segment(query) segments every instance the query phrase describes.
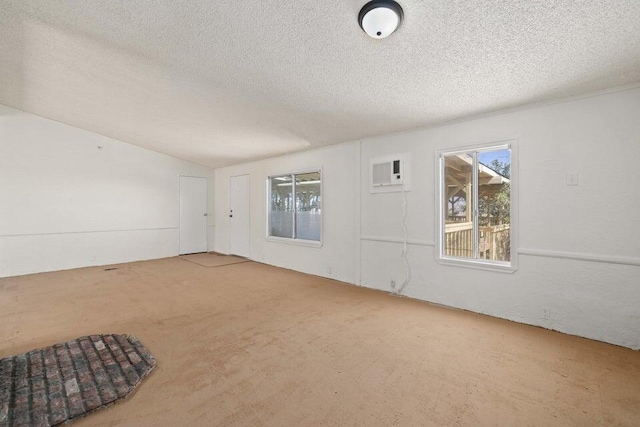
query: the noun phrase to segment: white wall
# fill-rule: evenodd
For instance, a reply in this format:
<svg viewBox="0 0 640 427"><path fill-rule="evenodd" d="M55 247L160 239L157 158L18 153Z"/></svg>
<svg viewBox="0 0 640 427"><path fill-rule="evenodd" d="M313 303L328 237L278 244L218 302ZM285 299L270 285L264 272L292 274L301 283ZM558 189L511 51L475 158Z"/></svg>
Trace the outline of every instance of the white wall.
<svg viewBox="0 0 640 427"><path fill-rule="evenodd" d="M251 259L269 264L353 283L355 279L356 247L356 237L354 225L358 200L354 196L357 190L357 170L358 166L356 152L358 144L348 143L263 161L250 163L216 170L215 177L215 193L216 197L215 216L216 235L215 250L224 253L229 253L229 177L238 175L249 174L251 186ZM266 239L266 180L269 175L317 169L322 167L323 191L322 211L323 219L323 247L314 247L268 241Z"/></svg>
<svg viewBox="0 0 640 427"><path fill-rule="evenodd" d="M413 154L413 189L408 195L409 212L407 220L409 237L423 244L410 246L410 259L414 278L404 294L412 297L635 348L640 348L640 193L637 187L640 176L640 88L544 106L402 135L372 139L362 145L362 166L370 158L403 150ZM519 234L519 270L513 274L491 272L441 265L435 262L435 150L515 138L518 152ZM362 240L362 284L388 291L390 277L404 277L399 262L400 244ZM399 195L369 195L364 182L362 188L362 236L380 236L400 237L398 222L400 212ZM579 186L566 186L566 172L579 172ZM542 307L551 309L551 320L542 319Z"/></svg>
<svg viewBox="0 0 640 427"><path fill-rule="evenodd" d="M391 278L401 283L405 273L400 257L401 245L395 242L402 237L399 223L402 212L400 193L370 194L368 184L369 159L396 153L409 153L412 159L412 190L407 193L408 209L409 256L413 277L404 295L638 349L640 345L640 169L640 89L633 89L526 109L430 129L354 142L289 156L216 170L216 249L225 253L228 247L228 176L250 173L252 188L252 258L258 261L389 291ZM518 150L519 230L519 269L511 274L440 265L435 260L435 154L436 150L514 139ZM265 241L265 181L267 174L324 166L325 234L322 250ZM579 172L579 186L566 186L566 172ZM552 310L550 320L542 319L542 307Z"/></svg>
<svg viewBox="0 0 640 427"><path fill-rule="evenodd" d="M209 178L211 210L213 202L213 170L191 163L26 113L0 106L0 277L172 256L178 254L179 175L201 176ZM209 235L213 244L213 223Z"/></svg>

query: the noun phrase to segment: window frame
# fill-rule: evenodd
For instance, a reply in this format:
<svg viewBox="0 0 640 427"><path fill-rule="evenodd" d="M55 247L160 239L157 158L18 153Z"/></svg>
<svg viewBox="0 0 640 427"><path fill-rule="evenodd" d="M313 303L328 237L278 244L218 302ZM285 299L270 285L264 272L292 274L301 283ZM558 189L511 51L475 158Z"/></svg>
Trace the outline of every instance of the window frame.
<svg viewBox="0 0 640 427"><path fill-rule="evenodd" d="M318 168L310 168L298 170L291 172L271 173L266 176L266 216L265 239L270 242L291 244L304 246L317 247L322 247L324 239L324 209L325 205L324 198L324 189L323 170L321 166ZM295 237L296 231L296 214L295 206L292 212L293 216L292 224L294 237L290 238L288 237L270 236L270 229L271 199L271 178L289 175L292 176L292 194L295 202L295 192L296 188L295 179L296 175L310 174L308 173L318 173L320 176L320 207L321 211L320 226L320 241L313 240L301 239Z"/></svg>
<svg viewBox="0 0 640 427"><path fill-rule="evenodd" d="M518 145L516 139L494 141L495 142L473 144L461 147L443 148L436 150L435 161L435 182L437 186L435 193L435 207L436 211L435 232L436 239L435 246L435 254L436 260L439 264L507 273L512 273L518 270L518 233L519 229L518 210ZM445 170L444 157L448 155L481 151L489 151L509 148L511 152L510 187L510 261L499 261L476 258L465 258L448 256L444 254L445 216L444 196ZM474 255L477 245L478 223L476 219L473 226L474 234ZM473 183L473 192L474 200L477 200L478 192L477 177ZM474 154L474 178L477 176L479 165L476 157ZM477 218L477 212L474 208L474 217Z"/></svg>

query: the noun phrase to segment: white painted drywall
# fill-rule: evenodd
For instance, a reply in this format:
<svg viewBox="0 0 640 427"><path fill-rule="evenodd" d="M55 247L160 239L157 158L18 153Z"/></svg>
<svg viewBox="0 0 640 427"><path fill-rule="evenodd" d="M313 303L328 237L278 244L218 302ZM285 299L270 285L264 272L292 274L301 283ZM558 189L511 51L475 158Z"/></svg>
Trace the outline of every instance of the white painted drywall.
<svg viewBox="0 0 640 427"><path fill-rule="evenodd" d="M389 291L391 278L399 282L405 278L400 244L392 241L402 238L400 223L402 211L401 193L369 194L368 167L371 158L406 152L412 156L412 190L407 193L408 211L409 257L414 278L404 292L407 296L638 349L640 345L640 195L640 89L632 89L521 110L440 127L329 147L324 149L216 170L216 249L225 252L228 246L226 215L228 176L249 172L252 184L252 258L258 261ZM519 231L519 269L511 274L440 265L435 260L435 154L437 150L514 139L518 149ZM267 174L323 166L325 207L324 246L320 249L265 241L265 181ZM566 186L566 172L579 172L579 186ZM542 308L551 309L550 320L543 319Z"/></svg>
<svg viewBox="0 0 640 427"><path fill-rule="evenodd" d="M409 246L413 280L404 293L412 297L635 348L640 348L640 266L563 259L558 257L610 258L610 260L640 264L640 214L640 191L634 189L634 184L640 181L640 91L636 89L535 108L418 132L371 140L362 145L362 161L398 150L412 152L414 163L424 167L414 167L413 191L408 194L408 228L410 238L427 244ZM519 238L519 270L513 274L496 273L441 265L435 262L435 247L429 244L435 240L435 150L515 138L518 150ZM390 278L404 278L399 258L400 244L363 240L362 245L362 284L379 289L390 290ZM400 236L398 227L394 230L389 218L399 218L399 199L390 195L371 195L362 187L362 236ZM579 172L579 186L566 186L566 172ZM542 314L543 307L551 309L551 319L545 320Z"/></svg>
<svg viewBox="0 0 640 427"><path fill-rule="evenodd" d="M209 179L211 210L213 198L213 170L191 163L0 105L0 277L172 256L178 253L179 175L203 176ZM209 227L211 242L213 238L213 226Z"/></svg>
<svg viewBox="0 0 640 427"><path fill-rule="evenodd" d="M356 252L354 222L357 200L354 196L357 190L357 168L356 143L347 143L273 159L249 163L216 170L215 179L215 224L216 228L215 251L229 253L229 177L246 174L250 174L251 236L251 259L269 264L353 283L355 279ZM322 204L323 226L323 247L304 246L266 240L266 181L268 176L277 174L311 170L316 170L322 168L323 199Z"/></svg>

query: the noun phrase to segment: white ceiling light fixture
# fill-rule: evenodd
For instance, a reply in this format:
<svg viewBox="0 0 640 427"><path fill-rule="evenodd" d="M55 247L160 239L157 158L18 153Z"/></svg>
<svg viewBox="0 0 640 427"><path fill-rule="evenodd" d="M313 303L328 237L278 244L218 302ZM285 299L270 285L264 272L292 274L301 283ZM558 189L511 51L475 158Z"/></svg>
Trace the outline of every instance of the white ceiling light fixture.
<svg viewBox="0 0 640 427"><path fill-rule="evenodd" d="M398 29L403 19L403 9L398 3L392 0L373 0L364 5L359 14L359 25L370 37L378 39L386 38Z"/></svg>

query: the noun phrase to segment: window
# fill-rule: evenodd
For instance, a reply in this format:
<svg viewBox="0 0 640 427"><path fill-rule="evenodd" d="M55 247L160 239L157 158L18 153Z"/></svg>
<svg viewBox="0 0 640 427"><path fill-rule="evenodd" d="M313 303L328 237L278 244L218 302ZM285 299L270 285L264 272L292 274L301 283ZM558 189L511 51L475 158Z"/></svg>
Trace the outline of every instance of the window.
<svg viewBox="0 0 640 427"><path fill-rule="evenodd" d="M510 144L461 151L440 153L439 160L440 184L439 209L440 213L438 253L440 260L470 262L494 266L513 267L511 247L512 239L512 187L511 182L512 153Z"/></svg>
<svg viewBox="0 0 640 427"><path fill-rule="evenodd" d="M321 241L322 213L321 203L322 199L321 171L276 175L268 178L269 194L268 225L268 237L298 240L312 243Z"/></svg>

